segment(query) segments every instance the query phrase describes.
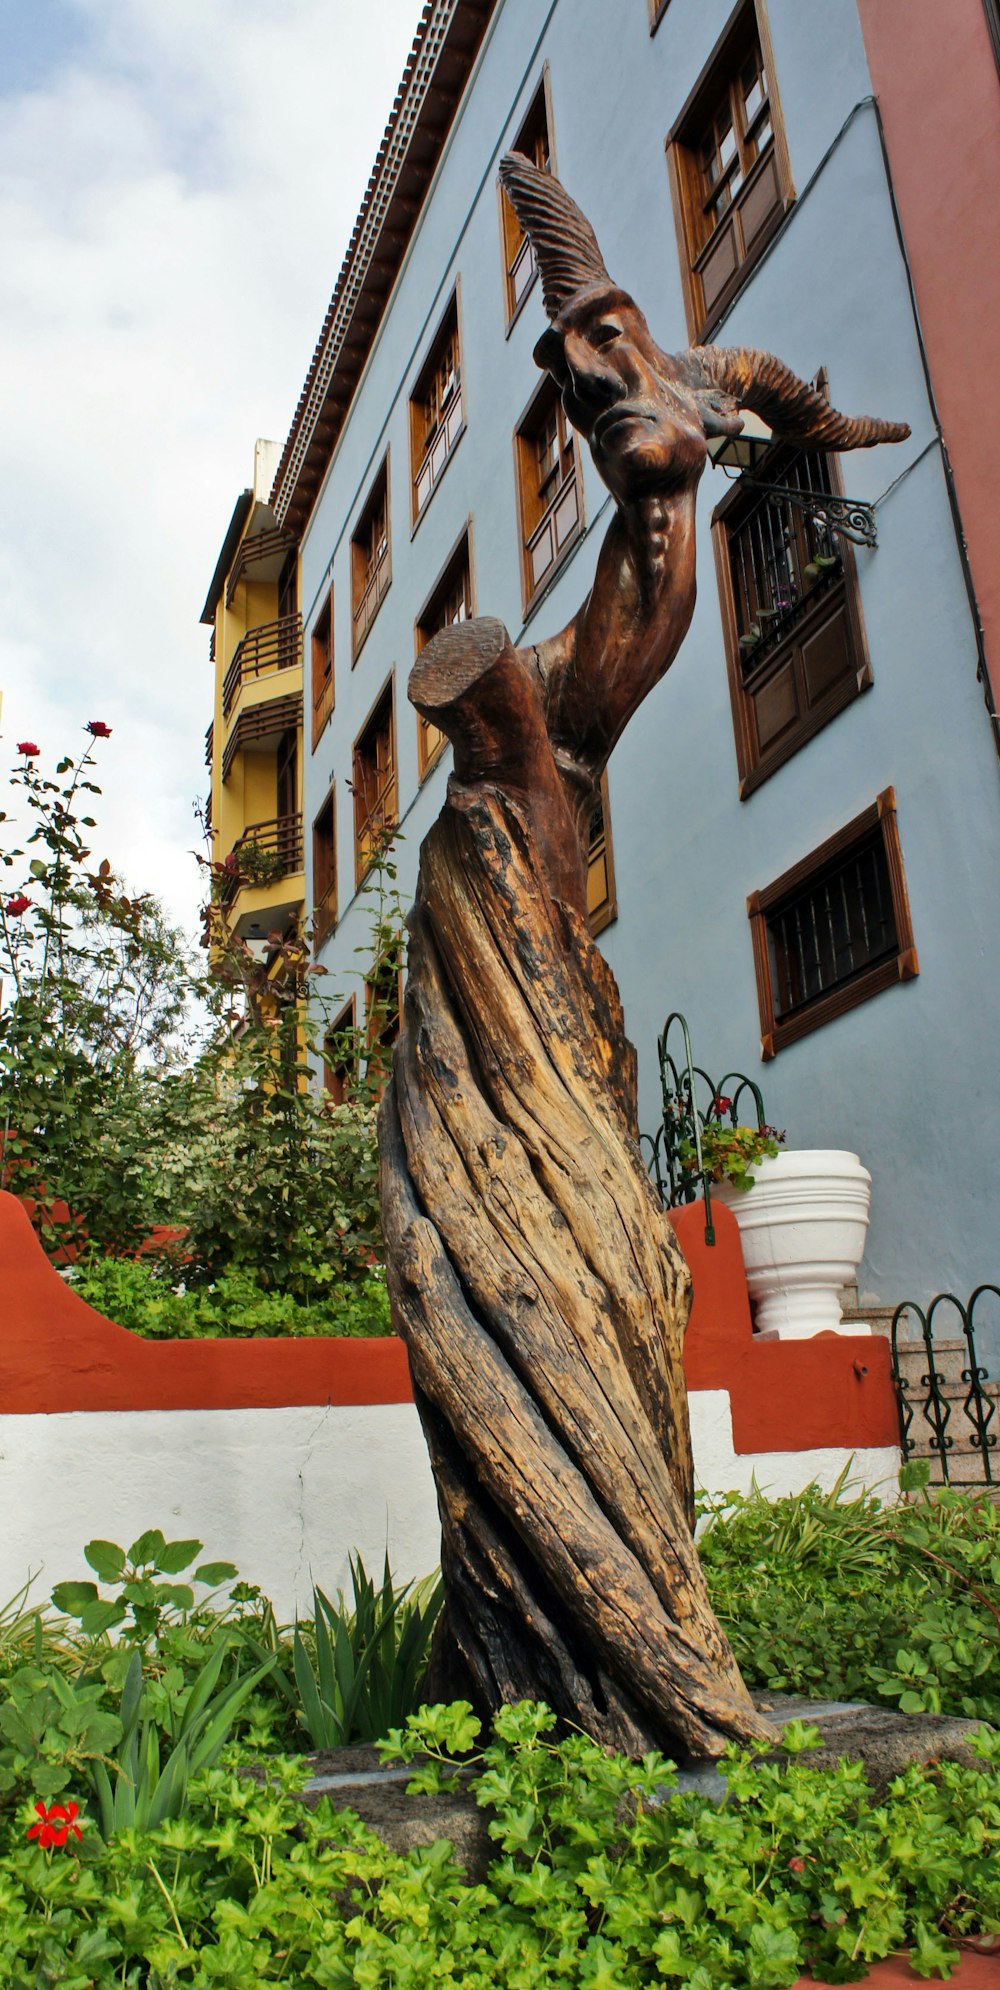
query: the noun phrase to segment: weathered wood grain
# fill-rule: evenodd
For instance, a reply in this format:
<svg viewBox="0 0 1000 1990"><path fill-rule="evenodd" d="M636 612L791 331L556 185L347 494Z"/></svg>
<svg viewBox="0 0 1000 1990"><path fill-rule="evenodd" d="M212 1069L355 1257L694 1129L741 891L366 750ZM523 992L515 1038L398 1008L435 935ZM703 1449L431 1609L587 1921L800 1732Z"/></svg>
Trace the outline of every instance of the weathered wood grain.
<svg viewBox="0 0 1000 1990"><path fill-rule="evenodd" d="M537 257L552 325L536 349L616 502L589 596L565 630L519 650L492 617L446 629L423 650L409 680L411 701L452 740L455 761L445 806L421 849L402 1031L380 1117L381 1187L392 1316L405 1341L439 1495L446 1600L435 1641L429 1687L439 1697L467 1696L487 1715L507 1699L544 1697L564 1720L619 1748L717 1755L728 1739L767 1735L709 1605L693 1540L693 1471L681 1352L690 1299L688 1272L638 1154L635 1062L613 976L586 929L586 852L596 789L614 742L674 659L694 609L695 499L710 436L740 431L739 405L760 405L778 430L783 406L796 439L822 447L862 446L906 432L882 423L847 421L767 354L662 353L634 302L611 282L589 225L552 175L511 154L500 172Z"/></svg>

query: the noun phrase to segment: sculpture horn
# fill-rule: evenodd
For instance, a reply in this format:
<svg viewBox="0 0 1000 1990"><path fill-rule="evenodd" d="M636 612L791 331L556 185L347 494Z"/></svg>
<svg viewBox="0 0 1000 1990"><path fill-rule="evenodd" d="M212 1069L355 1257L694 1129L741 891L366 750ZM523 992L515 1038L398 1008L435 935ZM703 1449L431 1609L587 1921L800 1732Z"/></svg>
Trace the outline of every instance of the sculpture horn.
<svg viewBox="0 0 1000 1990"><path fill-rule="evenodd" d="M726 348L710 345L691 348L691 357L702 376L701 384L717 386L740 406L756 411L783 440L826 450L845 450L904 440L910 433L909 425L867 417L851 418L838 413L817 389L802 380L773 354L753 348Z"/></svg>
<svg viewBox="0 0 1000 1990"><path fill-rule="evenodd" d="M598 282L611 283L592 226L558 180L516 151L503 156L499 169L501 182L524 231L530 238L542 281L543 304L550 318L555 318L572 296L585 286Z"/></svg>

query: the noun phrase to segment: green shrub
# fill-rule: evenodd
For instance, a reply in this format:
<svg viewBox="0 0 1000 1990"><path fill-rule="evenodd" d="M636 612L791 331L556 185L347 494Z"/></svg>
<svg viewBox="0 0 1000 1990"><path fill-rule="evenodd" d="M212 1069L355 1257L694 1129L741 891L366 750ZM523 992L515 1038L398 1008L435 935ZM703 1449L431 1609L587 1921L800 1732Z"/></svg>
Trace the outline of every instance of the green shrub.
<svg viewBox="0 0 1000 1990"><path fill-rule="evenodd" d="M756 1752L729 1751L724 1803L684 1794L650 1801L670 1781L670 1765L655 1755L637 1765L611 1756L579 1734L555 1743L548 1709L524 1704L505 1709L475 1766L475 1798L489 1809L495 1856L484 1884L470 1884L445 1841L399 1857L326 1798L310 1812L295 1801L303 1765L274 1759L265 1782L239 1774L233 1757L191 1781L185 1816L153 1830L126 1829L104 1844L86 1814L46 1851L23 1836L36 1814L27 1807L0 1860L0 1979L19 1990L58 1984L65 1990L162 1990L181 1985L253 1990L261 1983L409 1990L496 1990L635 1990L638 1985L684 1984L691 1990L783 1989L811 1964L828 1980L855 1981L870 1962L906 1944L922 1977L950 1975L960 1938L1000 1928L1000 1793L995 1742L985 1745L980 1768L909 1769L876 1805L856 1763L823 1772L806 1766L807 1731L788 1736L796 1754L785 1765L765 1764ZM478 1739L478 1722L460 1705L426 1709L390 1742L389 1752L432 1757L414 1779L422 1786L448 1774Z"/></svg>
<svg viewBox="0 0 1000 1990"><path fill-rule="evenodd" d="M845 1474L828 1495L814 1485L795 1497L771 1502L759 1493L706 1502L712 1519L699 1544L712 1601L749 1686L844 1699L884 1697L906 1712L955 1713L1000 1724L1000 1510L986 1497L945 1489L912 1505L883 1508L875 1497L845 1498Z"/></svg>
<svg viewBox="0 0 1000 1990"><path fill-rule="evenodd" d="M299 1336L374 1337L392 1334L389 1303L383 1277L375 1271L361 1281L343 1281L319 1297L302 1304L292 1294L265 1289L248 1271L234 1271L220 1277L214 1285L177 1291L171 1281L176 1274L146 1260L89 1257L74 1271L73 1287L87 1303L119 1324L152 1339L234 1338Z"/></svg>

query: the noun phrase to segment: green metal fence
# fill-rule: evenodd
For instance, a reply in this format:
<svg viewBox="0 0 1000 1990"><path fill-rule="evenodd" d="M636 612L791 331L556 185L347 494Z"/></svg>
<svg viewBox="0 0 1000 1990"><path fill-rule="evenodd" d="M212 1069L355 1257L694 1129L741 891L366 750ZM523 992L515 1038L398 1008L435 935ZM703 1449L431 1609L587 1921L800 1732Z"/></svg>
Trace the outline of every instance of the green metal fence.
<svg viewBox="0 0 1000 1990"><path fill-rule="evenodd" d="M898 1305L891 1322L892 1371L900 1413L901 1445L904 1461L925 1456L931 1463L931 1483L1000 1486L1000 1457L997 1452L1000 1397L1000 1385L983 1364L977 1348L976 1314L988 1294L1000 1303L1000 1285L981 1284L964 1304L953 1293L938 1293L924 1310L912 1300ZM941 1322L945 1320L954 1331L941 1335Z"/></svg>

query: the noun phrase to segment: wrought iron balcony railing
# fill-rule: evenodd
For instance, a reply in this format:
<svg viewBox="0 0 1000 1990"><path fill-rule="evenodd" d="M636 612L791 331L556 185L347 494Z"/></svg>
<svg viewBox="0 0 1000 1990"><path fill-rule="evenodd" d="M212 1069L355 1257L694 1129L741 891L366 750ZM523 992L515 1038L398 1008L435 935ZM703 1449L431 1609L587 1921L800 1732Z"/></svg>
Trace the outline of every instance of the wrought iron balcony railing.
<svg viewBox="0 0 1000 1990"><path fill-rule="evenodd" d="M263 888L303 869L303 820L301 814L293 814L249 825L239 838L224 863L225 876L222 887L222 904L228 908L234 902L242 887Z"/></svg>
<svg viewBox="0 0 1000 1990"><path fill-rule="evenodd" d="M243 683L267 674L294 667L302 662L303 648L302 617L298 614L286 616L247 632L239 644L227 669L223 685L223 714L227 718Z"/></svg>

